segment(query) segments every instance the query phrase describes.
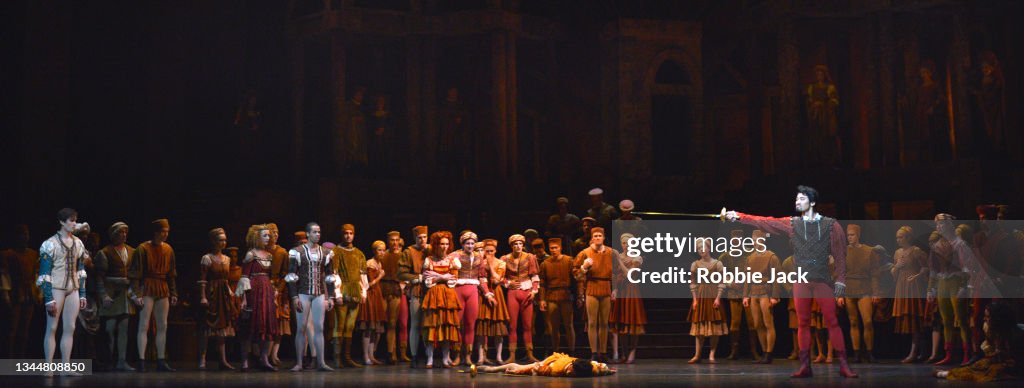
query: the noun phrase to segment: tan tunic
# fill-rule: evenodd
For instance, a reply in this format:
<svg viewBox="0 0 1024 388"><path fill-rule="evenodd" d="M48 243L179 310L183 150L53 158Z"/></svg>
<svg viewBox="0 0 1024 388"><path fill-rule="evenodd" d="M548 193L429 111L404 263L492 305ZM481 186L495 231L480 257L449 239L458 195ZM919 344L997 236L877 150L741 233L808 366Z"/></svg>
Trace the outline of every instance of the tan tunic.
<svg viewBox="0 0 1024 388"><path fill-rule="evenodd" d="M747 261L747 267L751 268L749 273L762 273L762 279L760 283L756 283L749 281L744 284L744 297L752 297L767 296L773 298L779 298L781 293L781 288L778 283L774 283L771 277L773 272L778 272L781 268L778 257L774 252L768 250L764 252L754 252L749 255Z"/></svg>
<svg viewBox="0 0 1024 388"><path fill-rule="evenodd" d="M881 296L878 279L876 273L879 267L879 259L870 246L862 244L857 247L851 246L847 246L846 265L846 294L848 297L877 296Z"/></svg>
<svg viewBox="0 0 1024 388"><path fill-rule="evenodd" d="M579 295L602 297L610 296L612 291L612 279L613 273L617 267L614 263L615 257L618 253L612 248L605 246L602 252L596 251L593 247L589 247L580 252L575 259L573 265L574 275L578 282L579 286L584 288ZM589 271L585 272L582 269L582 265L587 258L593 258L593 263Z"/></svg>
<svg viewBox="0 0 1024 388"><path fill-rule="evenodd" d="M540 265L539 276L541 280L541 291L540 289L541 300L551 302L565 301L570 299L570 289L572 281L572 258L566 255L550 258Z"/></svg>

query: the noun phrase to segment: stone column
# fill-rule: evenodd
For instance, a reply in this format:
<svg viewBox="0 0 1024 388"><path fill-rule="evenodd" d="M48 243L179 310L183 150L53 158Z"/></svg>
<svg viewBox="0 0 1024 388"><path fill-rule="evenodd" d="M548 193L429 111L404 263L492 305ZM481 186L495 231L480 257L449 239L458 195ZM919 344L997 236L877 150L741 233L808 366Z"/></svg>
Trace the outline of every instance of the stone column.
<svg viewBox="0 0 1024 388"><path fill-rule="evenodd" d="M774 129L775 159L777 168L786 168L797 167L800 162L799 156L801 152L796 134L801 132L800 107L802 100L799 72L799 53L794 28L792 21L780 21L777 46L778 50L778 63L780 95L780 108L779 127Z"/></svg>
<svg viewBox="0 0 1024 388"><path fill-rule="evenodd" d="M495 133L498 146L497 165L497 177L504 178L508 176L508 169L510 157L509 153L510 147L509 123L507 119L509 114L509 103L508 98L510 94L508 81L509 77L507 61L507 46L508 34L504 32L497 32L492 35L491 42L492 66L492 114L491 125Z"/></svg>
<svg viewBox="0 0 1024 388"><path fill-rule="evenodd" d="M505 59L507 92L506 101L506 127L508 131L508 153L509 157L505 166L503 166L508 172L509 177L518 175L518 119L517 104L518 100L517 77L517 37L514 31L503 32L505 36Z"/></svg>
<svg viewBox="0 0 1024 388"><path fill-rule="evenodd" d="M435 36L420 37L420 53L422 61L420 65L421 85L420 93L421 103L421 131L420 140L424 142L426 157L425 165L433 170L436 166L437 160L436 154L438 151L437 147L438 127L438 107L440 95L437 86L437 44Z"/></svg>
<svg viewBox="0 0 1024 388"><path fill-rule="evenodd" d="M953 36L950 48L950 59L949 66L952 91L953 127L955 133L956 157L971 155L970 151L974 146L971 141L972 129L970 114L970 97L968 90L970 81L969 76L971 57L969 41L964 24L959 14L954 13L952 17Z"/></svg>
<svg viewBox="0 0 1024 388"><path fill-rule="evenodd" d="M893 78L895 50L893 32L892 34L893 21L892 14L884 11L878 18L877 40L879 51L878 65L879 77L879 87L878 91L880 106L879 140L874 143L880 145L882 166L899 166L898 143L898 129L896 123L896 92Z"/></svg>
<svg viewBox="0 0 1024 388"><path fill-rule="evenodd" d="M304 159L303 153L305 128L304 127L305 71L305 47L299 39L295 39L291 44L289 51L291 77L292 97L292 128L293 126L291 161L291 171L306 171L302 166ZM297 174L293 177L297 179L302 179L302 174Z"/></svg>
<svg viewBox="0 0 1024 388"><path fill-rule="evenodd" d="M408 147L405 151L408 157L404 166L399 166L400 171L406 176L415 176L415 170L425 168L421 163L425 162L414 158L425 157L421 147L427 143L426 138L423 133L423 122L422 105L424 101L422 83L424 78L420 68L423 62L421 36L413 35L406 38L406 75L407 79L406 90L406 113L409 138L407 139Z"/></svg>

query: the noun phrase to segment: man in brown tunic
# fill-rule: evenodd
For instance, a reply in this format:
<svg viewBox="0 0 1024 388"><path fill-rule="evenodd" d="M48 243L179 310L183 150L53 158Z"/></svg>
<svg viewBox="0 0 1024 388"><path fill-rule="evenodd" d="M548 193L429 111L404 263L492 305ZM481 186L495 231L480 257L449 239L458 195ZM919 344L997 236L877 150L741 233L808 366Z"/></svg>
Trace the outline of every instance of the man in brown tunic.
<svg viewBox="0 0 1024 388"><path fill-rule="evenodd" d="M539 275L541 282L540 294L541 300L540 309L544 314L549 332L552 339L552 352L559 352L561 333L560 329L565 331L570 355L575 352L575 334L573 324L573 311L571 291L572 279L572 258L561 253L563 239L559 237L548 238L548 248L551 256L541 264Z"/></svg>
<svg viewBox="0 0 1024 388"><path fill-rule="evenodd" d="M29 328L35 315L36 307L43 304L43 292L35 283L39 270L39 252L29 247L30 233L27 225L17 225L14 230L16 247L0 252L0 293L6 306L11 306L9 311L11 326L8 339L9 348L7 353L9 358L27 357L27 347L26 343L29 336Z"/></svg>
<svg viewBox="0 0 1024 388"><path fill-rule="evenodd" d="M139 318L137 337L139 364L138 371L146 372L145 354L148 340L148 332L150 318L155 317L156 333L155 338L158 362L157 369L161 371L175 371L166 362L165 357L167 318L170 306L177 304L178 293L176 287L176 262L174 252L171 246L165 242L169 233L169 223L167 219L159 219L152 222L153 239L139 245L132 257L128 276L131 282L131 291L136 305L142 308Z"/></svg>
<svg viewBox="0 0 1024 388"><path fill-rule="evenodd" d="M861 228L857 224L847 224L847 231L848 245L847 249L846 272L847 283L846 296L839 302L845 305L850 322L850 329L853 348L856 356L853 362L857 363L862 361L870 363L875 362L872 354L874 334L872 317L873 313L873 304L879 303L881 294L877 275L879 267L879 259L870 246L860 243ZM861 340L863 336L864 349L861 346Z"/></svg>
<svg viewBox="0 0 1024 388"><path fill-rule="evenodd" d="M613 249L604 245L604 229L600 227L592 227L590 231L590 246L579 253L576 257L573 264L574 274L580 288L580 295L585 295L587 316L587 332L593 361L605 362L609 329L608 325L611 303L615 296L612 279L614 269L619 266L613 265L617 252Z"/></svg>
<svg viewBox="0 0 1024 388"><path fill-rule="evenodd" d="M763 351L763 358L753 361L760 364L768 364L772 362L772 354L776 340L776 333L772 309L778 302L783 287L773 279L774 273L780 270L780 261L775 253L767 249L763 252L754 251L750 253L747 260L747 265L751 273L762 273L762 283L745 282L743 304L751 312L751 328L756 330L756 335ZM765 233L758 229L753 231L751 238L755 241L765 238Z"/></svg>
<svg viewBox="0 0 1024 388"><path fill-rule="evenodd" d="M753 318L750 309L744 307L742 303L743 293L743 284L727 284L724 296L729 300L730 324L729 331L731 347L730 353L727 357L728 360L736 360L739 356L739 347L742 323L745 319L752 358L757 361L762 358L758 351L758 339L754 332ZM726 270L733 271L737 268L745 272L749 255L745 252L738 256L733 256L728 252L723 252L718 258ZM744 234L742 229L731 230L730 239L743 238Z"/></svg>
<svg viewBox="0 0 1024 388"><path fill-rule="evenodd" d="M135 314L136 310L129 297L128 292L129 283L128 272L135 249L126 243L129 226L123 222L116 222L109 228L108 234L112 242L97 253L95 259L95 272L98 278L96 282L96 291L102 303L99 312L101 319L105 320L106 331L109 339L109 347L111 354L115 354L115 341L117 350L118 361L115 369L121 371L135 371L126 362L128 328L130 316Z"/></svg>
<svg viewBox="0 0 1024 388"><path fill-rule="evenodd" d="M399 310L401 303L401 289L398 277L398 268L402 253L390 248L381 261L382 268L384 272L384 276L380 283L381 290L386 303L387 322L386 331L387 348L390 355L388 362L392 364L398 363L398 352L396 352L396 331L398 324ZM397 247L400 243L401 237L399 231L392 231L387 234L389 247ZM401 348L403 355L405 349Z"/></svg>
<svg viewBox="0 0 1024 388"><path fill-rule="evenodd" d="M415 244L405 248L399 261L398 280L406 284L407 299L409 311L409 349L413 359L410 363L410 368L416 368L421 329L420 324L421 313L420 309L422 297L425 292L421 277L424 260L428 254L428 228L424 226L417 226L412 229L412 233L415 237Z"/></svg>
<svg viewBox="0 0 1024 388"><path fill-rule="evenodd" d="M351 348L352 336L361 301L365 298L368 285L366 259L364 253L358 248L354 246L354 225L345 223L342 227L342 241L333 249L334 257L330 264L333 271L341 279L340 295L335 294L337 307L333 310L335 321L335 327L333 334L334 355L337 367L341 368L343 364L352 367L363 367L351 358Z"/></svg>
<svg viewBox="0 0 1024 388"><path fill-rule="evenodd" d="M278 320L279 327L278 334L274 338L272 348L270 354L270 361L275 366L281 365L281 361L278 356L282 335L291 335L290 323L291 313L290 315L291 307L287 284L284 280L284 276L288 273L288 251L278 244L279 238L279 227L274 223L268 223L267 226L270 233L270 241L266 249L272 254L272 262L270 272L270 280L275 289L275 313Z"/></svg>

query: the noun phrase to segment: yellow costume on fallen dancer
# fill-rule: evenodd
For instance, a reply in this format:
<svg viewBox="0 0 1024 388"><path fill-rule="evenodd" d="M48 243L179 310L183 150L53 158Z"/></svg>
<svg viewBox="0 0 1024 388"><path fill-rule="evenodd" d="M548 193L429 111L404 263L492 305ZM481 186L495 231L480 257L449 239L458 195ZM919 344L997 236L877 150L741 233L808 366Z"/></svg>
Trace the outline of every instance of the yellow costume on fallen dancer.
<svg viewBox="0 0 1024 388"><path fill-rule="evenodd" d="M510 375L529 375L555 377L584 377L601 376L614 374L617 370L609 368L607 364L569 356L563 353L555 352L544 360L524 365L513 363L497 366L479 366L479 371L490 373L504 372Z"/></svg>

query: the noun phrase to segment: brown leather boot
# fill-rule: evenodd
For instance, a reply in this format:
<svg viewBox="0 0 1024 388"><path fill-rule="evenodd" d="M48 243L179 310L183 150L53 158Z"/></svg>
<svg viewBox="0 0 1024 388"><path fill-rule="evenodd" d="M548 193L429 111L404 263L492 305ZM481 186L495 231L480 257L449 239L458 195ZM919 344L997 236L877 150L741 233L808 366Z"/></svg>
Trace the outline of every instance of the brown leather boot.
<svg viewBox="0 0 1024 388"><path fill-rule="evenodd" d="M400 346L399 354L399 358L401 362L411 362L411 360L407 353L408 344L403 342Z"/></svg>
<svg viewBox="0 0 1024 388"><path fill-rule="evenodd" d="M840 375L845 378L855 378L860 377L855 373L850 369L847 360L846 352L837 350L836 349L835 354L839 361L840 367Z"/></svg>
<svg viewBox="0 0 1024 388"><path fill-rule="evenodd" d="M798 354L800 364L800 368L789 376L792 378L808 378L814 376L811 367L810 350L801 350Z"/></svg>
<svg viewBox="0 0 1024 388"><path fill-rule="evenodd" d="M526 343L526 360L531 363L538 362L539 360L533 356L533 345L532 343L528 343L527 345Z"/></svg>
<svg viewBox="0 0 1024 388"><path fill-rule="evenodd" d="M505 361L508 363L512 363L516 362L516 355L515 355L517 348L516 344L510 344L509 347L509 356L507 360Z"/></svg>
<svg viewBox="0 0 1024 388"><path fill-rule="evenodd" d="M343 339L344 343L342 359L343 359L345 365L347 366L359 368L364 367L363 365L356 362L352 359L351 354L352 337L348 337Z"/></svg>
<svg viewBox="0 0 1024 388"><path fill-rule="evenodd" d="M335 364L335 368L338 369L344 368L342 360L342 349L341 338L336 338L332 340L333 353Z"/></svg>

